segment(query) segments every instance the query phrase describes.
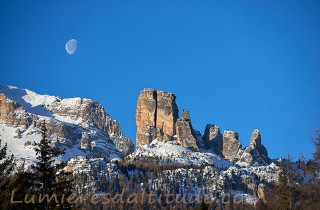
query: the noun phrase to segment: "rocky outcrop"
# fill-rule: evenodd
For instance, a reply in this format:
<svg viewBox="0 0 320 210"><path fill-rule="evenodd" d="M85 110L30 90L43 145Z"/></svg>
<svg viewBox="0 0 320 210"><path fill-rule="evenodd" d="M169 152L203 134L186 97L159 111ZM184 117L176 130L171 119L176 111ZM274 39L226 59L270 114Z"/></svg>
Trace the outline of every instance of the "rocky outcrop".
<svg viewBox="0 0 320 210"><path fill-rule="evenodd" d="M90 150L91 148L91 143L89 134L85 132L83 132L82 135L81 139L80 144L81 149Z"/></svg>
<svg viewBox="0 0 320 210"><path fill-rule="evenodd" d="M261 137L260 133L258 129L254 129L254 130L250 139L250 147L255 148L263 146L261 144Z"/></svg>
<svg viewBox="0 0 320 210"><path fill-rule="evenodd" d="M130 153L134 152L134 145L132 141L129 138L122 136L111 135L110 137L114 144L120 152L121 152L127 155L128 154L132 154Z"/></svg>
<svg viewBox="0 0 320 210"><path fill-rule="evenodd" d="M163 139L164 141L168 141L172 139L172 136L174 136L176 131L175 125L178 117L178 108L175 101L177 97L173 94L157 90L157 99L156 120L156 128L160 129L164 134Z"/></svg>
<svg viewBox="0 0 320 210"><path fill-rule="evenodd" d="M191 123L191 119L189 110L183 109L182 112L182 117L181 118L187 121L190 121Z"/></svg>
<svg viewBox="0 0 320 210"><path fill-rule="evenodd" d="M238 154L242 147L242 146L238 139L238 133L237 133L233 131L226 131L225 129L223 136L223 140L222 153L226 160L227 159L233 161L238 157Z"/></svg>
<svg viewBox="0 0 320 210"><path fill-rule="evenodd" d="M98 127L101 131L106 131L106 123L107 115L102 105L101 106L98 102L88 99L78 98L62 99L56 98L58 99L51 103L46 105L46 108L50 111L60 116L65 116L72 119L77 120L81 118L84 121L88 124L92 126Z"/></svg>
<svg viewBox="0 0 320 210"><path fill-rule="evenodd" d="M176 133L176 129L175 125L178 117L178 108L175 101L176 98L174 94L168 93L161 91L157 91L153 89L143 89L140 93L138 99L136 111L136 122L137 126L136 139L137 147L140 147L149 143L156 138L160 141L167 141L171 140Z"/></svg>
<svg viewBox="0 0 320 210"><path fill-rule="evenodd" d="M240 157L241 161L247 162L249 164L257 163L260 164L267 164L271 163L271 159L268 157L268 153L267 150L261 142L261 137L260 133L258 129L255 129L252 134L250 141L250 146L245 148L243 152Z"/></svg>
<svg viewBox="0 0 320 210"><path fill-rule="evenodd" d="M121 136L123 135L119 124L117 121L112 119L111 117L107 116L106 118L106 122L105 127L108 134L110 135L114 134L113 135Z"/></svg>
<svg viewBox="0 0 320 210"><path fill-rule="evenodd" d="M182 117L177 120L176 125L177 142L182 146L187 147L193 150L199 150L196 140L193 134L193 130L190 117L190 114L188 110L182 110Z"/></svg>
<svg viewBox="0 0 320 210"><path fill-rule="evenodd" d="M46 124L48 137L54 144L69 148L76 146L91 151L93 145L98 155L107 155L113 152L117 153L121 156L131 153L134 149L134 145L130 139L123 136L119 123L111 118L105 111L102 105L95 101L89 99L75 98L70 98L62 99L59 97L44 95L40 95L31 91L10 86L0 85L0 122L10 127L19 127L20 130L15 137L23 139L23 135L30 135L37 132L31 129L26 133L29 127L40 129L42 120L46 120Z"/></svg>
<svg viewBox="0 0 320 210"><path fill-rule="evenodd" d="M136 136L136 141L137 147L140 147L146 144L148 144L152 141L155 136L156 139L156 136L152 130L156 125L156 120L157 98L157 94L155 90L153 89L143 89L140 93L137 104L136 113L136 123L137 127Z"/></svg>
<svg viewBox="0 0 320 210"><path fill-rule="evenodd" d="M122 152L127 155L128 154L132 153L134 150L134 145L132 141L128 138L124 136L121 130L120 126L118 122L107 115L106 126L106 130L109 135L110 138L114 145L118 148L120 152Z"/></svg>
<svg viewBox="0 0 320 210"><path fill-rule="evenodd" d="M8 121L8 118L10 118L10 114L12 114L15 109L19 107L19 105L8 99L4 94L0 94L0 116L4 121Z"/></svg>
<svg viewBox="0 0 320 210"><path fill-rule="evenodd" d="M155 127L151 126L148 126L144 127L141 133L137 133L137 147L143 146L143 145L151 143L151 141L152 141L157 138L157 129Z"/></svg>
<svg viewBox="0 0 320 210"><path fill-rule="evenodd" d="M15 132L16 133L16 137L15 135L14 138L21 139L21 132L19 128L17 128Z"/></svg>
<svg viewBox="0 0 320 210"><path fill-rule="evenodd" d="M31 123L29 115L26 112L21 105L11 100L3 94L0 94L0 120L4 122L7 125L11 127L16 127L29 125Z"/></svg>
<svg viewBox="0 0 320 210"><path fill-rule="evenodd" d="M213 149L213 151L217 154L222 154L223 146L223 141L222 143L223 137L221 133L220 128L218 125L207 124L204 132L203 139L205 143L206 148L209 149Z"/></svg>

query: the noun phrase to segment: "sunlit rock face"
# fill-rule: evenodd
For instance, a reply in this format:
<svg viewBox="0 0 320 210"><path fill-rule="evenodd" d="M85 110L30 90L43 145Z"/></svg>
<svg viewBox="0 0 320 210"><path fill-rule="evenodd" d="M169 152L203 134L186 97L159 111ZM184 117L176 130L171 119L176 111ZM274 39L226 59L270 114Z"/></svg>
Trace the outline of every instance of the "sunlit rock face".
<svg viewBox="0 0 320 210"><path fill-rule="evenodd" d="M156 128L157 128L163 131L164 135L163 141L167 141L171 140L174 135L176 134L176 130L175 126L178 116L178 107L176 103L176 96L173 94L158 90L157 92L157 96L156 123Z"/></svg>
<svg viewBox="0 0 320 210"><path fill-rule="evenodd" d="M191 122L190 114L188 110L182 110L182 117L177 120L176 125L176 129L177 139L178 143L182 146L187 147L191 149L196 151L199 150L196 140L193 133L193 130Z"/></svg>
<svg viewBox="0 0 320 210"><path fill-rule="evenodd" d="M157 98L157 92L153 89L143 89L140 93L137 104L136 111L136 123L137 127L136 136L136 141L137 147L140 147L146 144L149 144L156 136L152 130L152 128L155 128L156 124L156 120Z"/></svg>
<svg viewBox="0 0 320 210"><path fill-rule="evenodd" d="M258 163L263 164L267 164L271 163L271 159L268 157L268 153L266 148L265 147L262 143L260 131L258 129L254 129L250 141L250 146L245 148L243 152L240 157L241 160L248 163L249 164Z"/></svg>
<svg viewBox="0 0 320 210"><path fill-rule="evenodd" d="M178 119L178 107L176 103L176 97L174 94L148 88L149 89L143 89L140 93L138 99L136 111L136 120L137 128L136 137L137 147L150 144L154 139L164 142L170 141L176 139L179 144L185 147L188 147L194 150L198 150L199 149L194 136L189 111L184 109L182 112L182 117Z"/></svg>
<svg viewBox="0 0 320 210"><path fill-rule="evenodd" d="M222 153L225 158L229 160L233 160L237 158L239 150L241 150L242 146L238 139L238 133L233 131L226 131L225 129L223 136L223 140Z"/></svg>
<svg viewBox="0 0 320 210"><path fill-rule="evenodd" d="M176 129L175 124L177 120L178 116L178 108L175 101L176 98L174 94L148 88L149 89L143 89L140 93L138 99L136 111L136 119L137 129L136 136L137 148L150 143L153 139L157 138L161 141L170 141L176 133Z"/></svg>
<svg viewBox="0 0 320 210"><path fill-rule="evenodd" d="M23 107L19 104L14 101L10 100L6 95L0 92L0 119L7 125L13 127L25 126L31 123L30 121L31 119L30 117Z"/></svg>
<svg viewBox="0 0 320 210"><path fill-rule="evenodd" d="M41 123L45 120L46 124L48 137L54 144L73 150L78 155L82 154L89 156L102 156L107 158L114 155L121 157L134 151L134 145L131 140L123 135L119 123L111 118L105 111L103 106L97 102L89 99L81 98L62 98L54 96L45 95L41 95L29 90L17 88L12 86L0 85L0 122L9 127L19 127L19 134L15 135L22 140L30 141L30 136L40 136ZM32 145L26 143L21 145L27 145L31 147Z"/></svg>
<svg viewBox="0 0 320 210"><path fill-rule="evenodd" d="M261 143L261 137L260 133L258 129L254 129L254 130L250 139L250 146L254 148L260 147L262 146Z"/></svg>

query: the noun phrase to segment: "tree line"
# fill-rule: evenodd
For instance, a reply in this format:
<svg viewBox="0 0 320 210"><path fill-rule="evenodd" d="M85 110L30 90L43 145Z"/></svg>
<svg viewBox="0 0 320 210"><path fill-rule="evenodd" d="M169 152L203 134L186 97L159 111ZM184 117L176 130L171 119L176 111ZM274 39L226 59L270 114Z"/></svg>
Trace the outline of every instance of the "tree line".
<svg viewBox="0 0 320 210"><path fill-rule="evenodd" d="M261 192L253 192L262 194L255 206L244 202L236 203L232 198L231 189L236 189L232 185L242 186L245 191L250 191L239 177L232 173L230 177L225 177L226 182L225 186L219 186L213 178L204 173L205 168L210 170L214 177L224 176L221 172L226 169L210 165L197 166L191 165L178 165L169 160L165 160L160 157L138 157L131 162L128 157L120 161L104 163L98 162L93 164L91 170L70 173L63 170L67 162L56 162L57 158L65 151L51 145L46 134L46 125L43 120L41 129L42 137L40 143L34 143L37 160L31 167L27 168L23 165L18 166L13 156L7 156L7 145L2 146L0 141L0 209L104 209L112 210L131 209L184 209L249 210L253 209L270 210L303 210L320 209L320 129L312 140L315 146L313 157L309 160L299 160L295 162L289 157L281 162L278 180L270 183L264 182L265 186ZM201 197L199 202L189 203L184 203L174 199L166 200L166 195L171 194L179 198L185 196L189 199L199 185L205 188L202 194L210 193L217 198L214 202L206 203L205 196ZM92 194L101 196L109 194L111 198L121 193L125 189L123 196L125 202L115 204L111 202L90 202L90 197L81 198L75 202L68 202L76 200L75 196ZM158 201L150 204L147 199L142 199L145 193L154 193ZM144 201L137 203L128 201L133 193L137 198ZM186 169L186 174L179 173L182 169ZM189 169L193 169L190 175Z"/></svg>

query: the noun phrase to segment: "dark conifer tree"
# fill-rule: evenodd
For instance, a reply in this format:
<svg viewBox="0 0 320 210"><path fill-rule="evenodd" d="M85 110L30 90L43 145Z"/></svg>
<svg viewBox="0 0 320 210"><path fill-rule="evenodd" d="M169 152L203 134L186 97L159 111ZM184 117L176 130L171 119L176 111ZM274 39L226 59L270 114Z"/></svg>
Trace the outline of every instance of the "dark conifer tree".
<svg viewBox="0 0 320 210"><path fill-rule="evenodd" d="M7 198L10 192L9 184L10 182L10 175L11 175L14 168L14 162L13 155L7 157L7 144L4 145L4 147L1 147L1 138L0 141L0 190L1 188L0 195L0 206L2 209L3 201L5 201L9 198Z"/></svg>
<svg viewBox="0 0 320 210"><path fill-rule="evenodd" d="M64 154L66 152L58 147L52 147L49 140L47 138L47 131L45 121L43 121L41 129L42 131L42 138L39 144L35 142L35 149L37 156L37 160L36 164L31 167L35 175L35 179L33 181L34 189L34 193L39 194L43 196L47 194L49 198L53 195L56 195L60 204L58 206L53 198L49 204L45 198L41 204L39 204L41 209L64 209L71 206L66 202L63 204L60 203L62 195L65 195L66 198L71 194L72 182L70 179L71 175L63 171L63 169L67 164L64 162L56 163L59 156Z"/></svg>
<svg viewBox="0 0 320 210"><path fill-rule="evenodd" d="M290 171L290 164L286 163L282 163L280 172L279 173L279 184L276 193L278 197L277 202L282 210L290 210L292 209L293 197L293 193L291 188L288 182L288 178L291 176ZM289 168L288 166L289 164Z"/></svg>
<svg viewBox="0 0 320 210"><path fill-rule="evenodd" d="M7 144L3 145L5 146L1 148L1 138L0 140L0 181L2 181L8 177L12 172L14 167L13 160L13 155L7 157Z"/></svg>

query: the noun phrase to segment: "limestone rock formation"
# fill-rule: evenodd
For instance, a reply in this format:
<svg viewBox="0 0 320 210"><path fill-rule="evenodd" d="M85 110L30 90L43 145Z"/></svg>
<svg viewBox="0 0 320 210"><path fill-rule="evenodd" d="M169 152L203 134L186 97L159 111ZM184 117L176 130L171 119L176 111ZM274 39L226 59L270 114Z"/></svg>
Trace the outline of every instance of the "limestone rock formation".
<svg viewBox="0 0 320 210"><path fill-rule="evenodd" d="M225 129L223 136L223 144L222 153L225 158L229 160L233 160L238 157L238 154L242 147L242 146L238 139L238 133L237 133L233 131L226 131Z"/></svg>
<svg viewBox="0 0 320 210"><path fill-rule="evenodd" d="M168 93L161 91L157 90L157 100L156 121L156 128L162 130L164 134L166 134L164 137L164 141L172 140L171 139L171 137L175 135L176 130L175 126L178 116L178 109L177 105L175 101L176 100L176 96L174 94Z"/></svg>
<svg viewBox="0 0 320 210"><path fill-rule="evenodd" d="M91 147L91 143L89 134L85 132L83 132L82 135L81 142L80 140L80 145L81 149L89 150L91 149L90 145Z"/></svg>
<svg viewBox="0 0 320 210"><path fill-rule="evenodd" d="M268 164L272 161L271 160L268 156L268 154L267 150L261 142L261 137L260 133L258 129L254 129L250 141L250 146L245 148L243 152L240 157L241 161L247 162L249 164L257 163L264 164Z"/></svg>
<svg viewBox="0 0 320 210"><path fill-rule="evenodd" d="M182 146L187 147L193 150L199 150L196 140L193 134L193 130L190 117L190 114L188 110L182 110L182 117L177 120L176 125L177 142Z"/></svg>
<svg viewBox="0 0 320 210"><path fill-rule="evenodd" d="M205 143L204 142L203 137L200 131L193 129L192 133L195 139L196 139L196 143L200 151L201 148L202 149L206 149Z"/></svg>
<svg viewBox="0 0 320 210"><path fill-rule="evenodd" d="M210 124L207 124L204 132L203 139L205 143L206 148L211 149L217 154L222 154L223 146L223 141L222 143L223 138L219 126Z"/></svg>
<svg viewBox="0 0 320 210"><path fill-rule="evenodd" d="M109 135L110 138L113 143L119 150L119 151L124 153L125 154L129 154L133 152L134 150L134 145L132 141L128 138L124 136L121 130L119 123L115 120L114 120L109 116L107 114L106 119L106 130Z"/></svg>
<svg viewBox="0 0 320 210"><path fill-rule="evenodd" d="M136 125L137 123L136 141L137 147L140 147L146 144L148 144L152 141L154 136L149 128L150 127L155 127L156 125L156 120L157 98L157 92L153 89L143 89L140 93L137 104L136 113Z"/></svg>
<svg viewBox="0 0 320 210"><path fill-rule="evenodd" d="M26 125L30 124L30 120L28 115L25 111L21 105L12 100L11 100L5 95L0 93L0 119L7 125L13 127L17 127Z"/></svg>
<svg viewBox="0 0 320 210"><path fill-rule="evenodd" d="M153 126L146 125L143 129L143 130L138 133L137 131L137 147L140 147L146 144L148 144L152 141L157 138L157 129Z"/></svg>
<svg viewBox="0 0 320 210"><path fill-rule="evenodd" d="M178 108L175 101L176 97L174 94L169 93L161 91L157 91L153 89L148 88L142 90L139 95L137 104L136 113L136 120L137 128L136 137L137 147L140 147L149 143L156 138L160 141L167 141L171 140L176 133L176 129L175 125L178 117Z"/></svg>
<svg viewBox="0 0 320 210"><path fill-rule="evenodd" d="M17 128L15 132L16 134L17 135L13 137L15 138L21 139L21 132L19 128Z"/></svg>
<svg viewBox="0 0 320 210"><path fill-rule="evenodd" d="M110 138L119 151L125 154L132 154L130 153L134 152L134 145L132 141L127 137L114 135L111 135Z"/></svg>
<svg viewBox="0 0 320 210"><path fill-rule="evenodd" d="M182 112L182 119L189 121L191 121L190 114L189 110L183 109Z"/></svg>
<svg viewBox="0 0 320 210"><path fill-rule="evenodd" d="M117 121L112 119L111 117L107 116L106 119L106 130L108 134L112 134L114 135L121 136L123 135L119 124Z"/></svg>
<svg viewBox="0 0 320 210"><path fill-rule="evenodd" d="M259 130L255 129L254 130L250 139L250 146L253 147L261 147L261 136Z"/></svg>

